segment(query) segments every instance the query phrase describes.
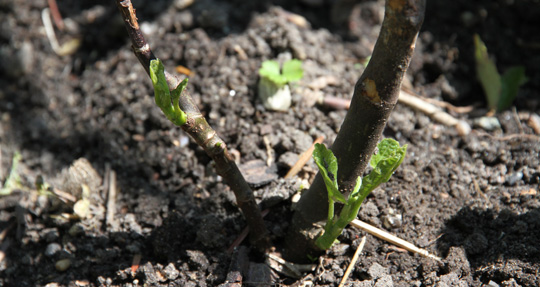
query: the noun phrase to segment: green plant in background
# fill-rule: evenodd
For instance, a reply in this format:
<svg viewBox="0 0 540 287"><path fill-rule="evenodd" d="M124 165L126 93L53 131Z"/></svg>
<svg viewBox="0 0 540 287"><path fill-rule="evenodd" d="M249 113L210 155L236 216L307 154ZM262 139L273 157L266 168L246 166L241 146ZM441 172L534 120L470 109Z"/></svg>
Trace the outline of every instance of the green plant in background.
<svg viewBox="0 0 540 287"><path fill-rule="evenodd" d="M337 180L337 175L338 167L337 160L333 153L322 144L316 144L313 157L317 165L322 176L327 189L329 205L327 222L324 228L324 233L316 240L315 244L323 250L330 248L342 231L352 220L356 218L363 200L380 184L388 181L393 173L403 161L408 145L400 146L398 142L392 139L383 139L378 145L378 153L373 155L370 161L370 165L373 169L369 174L364 177L358 177L354 188L347 198L339 191ZM337 218L334 214L334 205L336 201L345 204Z"/></svg>
<svg viewBox="0 0 540 287"><path fill-rule="evenodd" d="M17 170L19 163L21 159L21 155L19 152L15 152L12 159L12 163L11 167L10 172L4 183L3 187L0 190L0 195L8 195L12 193L14 189L21 188L22 186L20 182L20 177Z"/></svg>
<svg viewBox="0 0 540 287"><path fill-rule="evenodd" d="M160 59L150 60L150 75L154 89L155 97L155 102L169 120L177 126L181 126L185 124L187 119L186 114L179 108L179 99L183 90L186 88L188 79L184 79L171 93L164 73L164 67Z"/></svg>
<svg viewBox="0 0 540 287"><path fill-rule="evenodd" d="M295 59L284 62L282 69L278 62L273 60L269 60L262 62L261 68L259 70L260 79L258 88L259 94L265 108L272 110L285 111L291 106L291 95L288 83L300 80L303 76L302 61Z"/></svg>
<svg viewBox="0 0 540 287"><path fill-rule="evenodd" d="M489 108L493 110L500 111L510 107L518 92L520 86L526 82L525 69L523 66L516 66L509 69L501 76L498 71L494 62L490 59L486 46L477 34L474 35L475 55L477 76L484 90L488 103Z"/></svg>
<svg viewBox="0 0 540 287"><path fill-rule="evenodd" d="M303 76L302 61L295 59L284 62L282 70L280 69L280 65L277 61L271 60L267 60L263 62L261 67L259 70L259 74L261 77L269 79L273 83L278 86L283 86L287 83L300 80Z"/></svg>

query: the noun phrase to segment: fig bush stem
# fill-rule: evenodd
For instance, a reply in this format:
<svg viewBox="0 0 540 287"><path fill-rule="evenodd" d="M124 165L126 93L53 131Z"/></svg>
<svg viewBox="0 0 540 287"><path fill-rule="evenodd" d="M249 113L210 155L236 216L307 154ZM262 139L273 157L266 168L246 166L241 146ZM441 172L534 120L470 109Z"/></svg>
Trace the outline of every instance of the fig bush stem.
<svg viewBox="0 0 540 287"><path fill-rule="evenodd" d="M338 184L344 193L348 193L352 191L356 183L357 178L362 175L375 148L390 115L398 100L401 83L413 54L416 39L424 18L425 0L387 0L385 4L385 15L381 30L368 66L356 84L350 108L341 127L336 139L331 147L338 161L340 173L337 177ZM326 220L328 208L328 196L323 179L319 173L310 187L302 196L297 206L286 240L286 249L284 253L290 261L305 261L308 256L315 257L323 251L315 244L315 240L320 234L322 230L320 223Z"/></svg>

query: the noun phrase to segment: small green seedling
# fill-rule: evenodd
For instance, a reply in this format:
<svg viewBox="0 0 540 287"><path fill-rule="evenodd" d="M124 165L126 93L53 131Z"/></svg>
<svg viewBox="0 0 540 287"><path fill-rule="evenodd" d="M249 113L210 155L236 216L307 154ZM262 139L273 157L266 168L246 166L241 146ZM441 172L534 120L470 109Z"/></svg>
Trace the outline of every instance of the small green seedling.
<svg viewBox="0 0 540 287"><path fill-rule="evenodd" d="M177 126L181 126L186 123L187 119L186 114L179 108L179 99L183 90L184 90L187 85L188 79L184 79L173 91L170 91L165 76L163 63L158 59L150 61L150 75L154 89L155 97L155 102L169 120Z"/></svg>
<svg viewBox="0 0 540 287"><path fill-rule="evenodd" d="M393 173L403 161L408 145L400 146L398 142L392 139L383 139L378 145L378 153L372 156L370 161L370 165L373 169L369 174L364 177L358 177L354 188L347 198L339 191L337 180L337 175L338 169L337 160L333 153L322 144L316 144L313 156L325 183L327 189L329 205L327 221L322 235L318 237L315 243L320 249L325 250L330 248L344 229L352 220L356 218L363 200L380 184L388 181ZM334 216L334 205L336 201L344 204L339 216Z"/></svg>
<svg viewBox="0 0 540 287"><path fill-rule="evenodd" d="M527 81L525 74L525 68L522 66L511 67L501 76L498 71L494 62L489 57L487 48L483 42L477 34L474 35L475 55L477 76L484 90L488 103L488 107L493 110L500 111L510 107L518 92L519 87Z"/></svg>
<svg viewBox="0 0 540 287"><path fill-rule="evenodd" d="M273 60L267 60L263 62L261 67L259 70L259 74L262 78L266 78L276 85L282 87L288 83L300 80L303 76L302 61L295 59L287 61L283 64L283 69L280 69L280 66L278 62Z"/></svg>
<svg viewBox="0 0 540 287"><path fill-rule="evenodd" d="M264 61L259 71L260 78L259 85L259 96L263 102L264 107L271 110L285 111L291 106L291 95L288 83L300 80L303 76L302 62L296 59L292 59L284 63L282 69L277 61L271 60Z"/></svg>

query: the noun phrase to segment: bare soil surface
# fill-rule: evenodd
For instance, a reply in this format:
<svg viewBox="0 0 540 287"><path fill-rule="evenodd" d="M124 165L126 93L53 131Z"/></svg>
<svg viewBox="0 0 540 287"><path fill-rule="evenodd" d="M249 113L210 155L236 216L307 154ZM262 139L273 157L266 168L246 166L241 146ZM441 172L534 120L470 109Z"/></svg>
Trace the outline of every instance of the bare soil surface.
<svg viewBox="0 0 540 287"><path fill-rule="evenodd" d="M293 279L273 271L244 243L231 254L227 250L246 225L229 189L216 174L209 158L187 135L170 124L155 105L150 81L132 53L122 20L113 1L57 1L66 27L55 32L60 45L79 38L82 46L63 57L53 51L41 18L48 1L0 0L0 178L4 184L11 170L12 157L19 151L22 159L16 171L21 185L0 196L0 286L219 286L338 286L364 233L349 226L333 249L320 259L316 270ZM400 103L395 109L383 134L409 146L407 157L390 181L373 192L361 208L359 218L411 242L443 258L443 263L411 254L369 235L364 249L345 286L539 286L540 261L540 143L536 121L540 112L539 4L535 1L428 1L426 18L408 74L409 85L423 98L474 108L466 113L449 112L474 127L466 136ZM328 146L332 143L346 112L315 103L320 94L349 99L376 39L383 16L383 3L360 1L333 10L327 0L320 6L302 1L229 1L199 0L184 8L182 4L190 1L155 1L133 1L149 44L170 71L181 65L192 71L188 87L203 113L237 156L240 164L259 159L273 167L265 174L251 179L257 198L270 213L264 218L278 249L284 241L294 195L314 177L317 168L311 160L296 178L282 179L291 166L319 135ZM488 113L483 93L475 77L472 34L479 33L501 70L524 64L529 81L521 88L513 109L494 115L501 127L490 128L476 123ZM287 112L266 111L257 95L258 69L264 59L302 58L305 77L292 88L293 104ZM78 209L81 219L74 216L73 201L82 199ZM48 190L35 187L40 181L49 184ZM255 173L247 166L244 173Z"/></svg>

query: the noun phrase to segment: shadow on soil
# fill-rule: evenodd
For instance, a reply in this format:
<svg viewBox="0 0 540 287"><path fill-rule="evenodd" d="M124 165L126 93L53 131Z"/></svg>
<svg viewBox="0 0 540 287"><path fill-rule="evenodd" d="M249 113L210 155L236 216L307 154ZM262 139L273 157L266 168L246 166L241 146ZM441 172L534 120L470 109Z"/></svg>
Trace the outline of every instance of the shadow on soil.
<svg viewBox="0 0 540 287"><path fill-rule="evenodd" d="M491 209L485 210L478 210L467 207L461 209L455 216L448 221L446 227L441 231L444 235L438 242L438 249L443 254L447 254L450 247L457 246L463 247L472 266L476 267L485 266L503 260L515 259L532 263L540 263L540 250L538 246L538 238L540 238L540 209L533 209L526 213L519 215L508 209L497 211Z"/></svg>

